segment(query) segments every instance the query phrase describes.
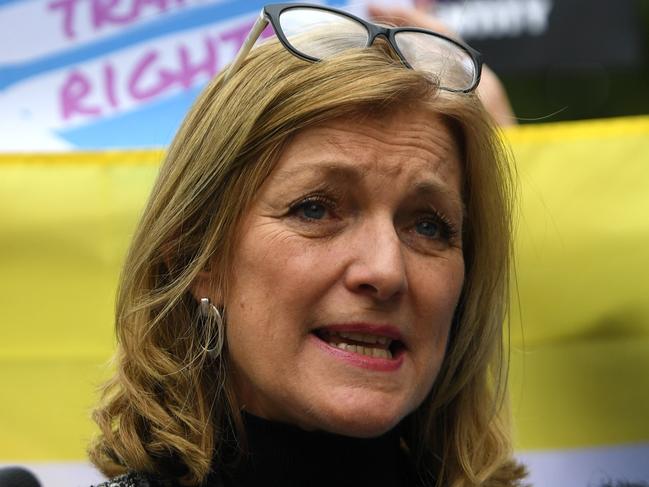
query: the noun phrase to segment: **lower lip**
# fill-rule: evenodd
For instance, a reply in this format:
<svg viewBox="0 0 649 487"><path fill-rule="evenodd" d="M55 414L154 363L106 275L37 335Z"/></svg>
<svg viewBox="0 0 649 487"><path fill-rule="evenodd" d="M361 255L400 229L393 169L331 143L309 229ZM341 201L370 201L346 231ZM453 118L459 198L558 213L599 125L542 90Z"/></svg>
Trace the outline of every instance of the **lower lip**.
<svg viewBox="0 0 649 487"><path fill-rule="evenodd" d="M338 359L362 368L376 371L387 372L395 371L399 369L403 363L404 359L404 352L400 351L396 356L391 359L385 359L363 355L340 349L327 343L311 333L310 339L325 352Z"/></svg>

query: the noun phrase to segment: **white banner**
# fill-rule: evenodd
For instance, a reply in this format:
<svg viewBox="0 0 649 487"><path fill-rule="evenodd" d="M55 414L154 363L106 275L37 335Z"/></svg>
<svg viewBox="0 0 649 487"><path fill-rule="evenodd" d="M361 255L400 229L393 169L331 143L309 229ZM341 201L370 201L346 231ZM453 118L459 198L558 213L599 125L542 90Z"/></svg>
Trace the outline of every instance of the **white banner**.
<svg viewBox="0 0 649 487"><path fill-rule="evenodd" d="M265 2L257 0L0 0L0 151L8 152L157 147L167 145L199 90L234 57ZM365 14L365 3L331 0L323 3ZM408 0L377 3L410 4Z"/></svg>

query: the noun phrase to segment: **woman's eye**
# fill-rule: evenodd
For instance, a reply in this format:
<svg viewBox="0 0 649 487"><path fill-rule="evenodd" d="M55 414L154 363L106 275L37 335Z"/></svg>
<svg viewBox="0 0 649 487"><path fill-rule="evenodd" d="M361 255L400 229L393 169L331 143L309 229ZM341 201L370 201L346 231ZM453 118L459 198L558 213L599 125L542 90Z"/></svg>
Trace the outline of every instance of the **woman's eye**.
<svg viewBox="0 0 649 487"><path fill-rule="evenodd" d="M428 240L432 240L438 242L443 242L447 244L454 240L456 233L454 226L443 214L440 213L421 215L416 221L413 228L416 234Z"/></svg>
<svg viewBox="0 0 649 487"><path fill-rule="evenodd" d="M323 218L326 216L327 210L323 204L315 202L306 202L301 205L300 209L301 213L305 218L310 219L318 220Z"/></svg>
<svg viewBox="0 0 649 487"><path fill-rule="evenodd" d="M429 220L423 220L418 222L415 226L418 233L429 238L439 238L441 231L440 224L436 222Z"/></svg>
<svg viewBox="0 0 649 487"><path fill-rule="evenodd" d="M317 220L322 220L331 216L331 209L333 205L327 201L322 201L319 199L306 199L292 206L290 213L304 220L310 221Z"/></svg>

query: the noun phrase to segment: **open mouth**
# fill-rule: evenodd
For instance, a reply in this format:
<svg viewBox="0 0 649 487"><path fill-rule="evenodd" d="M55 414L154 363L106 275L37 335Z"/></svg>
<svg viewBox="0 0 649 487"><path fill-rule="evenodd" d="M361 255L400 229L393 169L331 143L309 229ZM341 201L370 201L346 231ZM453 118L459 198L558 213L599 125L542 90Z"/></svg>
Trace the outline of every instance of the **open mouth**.
<svg viewBox="0 0 649 487"><path fill-rule="evenodd" d="M398 356L405 348L404 344L400 341L381 335L347 331L334 331L324 328L320 328L313 332L318 338L326 343L330 346L346 351L369 357L390 360Z"/></svg>

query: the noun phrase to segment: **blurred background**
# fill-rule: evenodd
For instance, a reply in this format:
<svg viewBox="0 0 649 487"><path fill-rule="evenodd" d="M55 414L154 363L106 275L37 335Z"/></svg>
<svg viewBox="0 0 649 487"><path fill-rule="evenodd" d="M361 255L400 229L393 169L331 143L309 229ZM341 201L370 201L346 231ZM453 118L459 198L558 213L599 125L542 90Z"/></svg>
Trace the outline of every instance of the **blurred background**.
<svg viewBox="0 0 649 487"><path fill-rule="evenodd" d="M200 0L115 1L87 0L0 0L0 151L17 151L160 147L168 144L185 112L202 86L231 59L264 1ZM649 113L649 59L649 3L645 0L490 0L382 1L372 3L394 8L416 5L422 12L430 11L485 55L486 61L503 79L520 123L550 122L644 114ZM365 16L365 3L331 0L324 2Z"/></svg>
<svg viewBox="0 0 649 487"><path fill-rule="evenodd" d="M36 473L44 487L87 486L103 477L86 462L85 448L95 429L90 417L99 384L111 374L110 358L114 349L113 300L123 257L166 148L199 90L235 55L264 2L244 0L0 0L0 468L22 464ZM511 393L517 455L530 466L532 485L546 487L646 485L649 480L649 94L649 4L648 0L440 0L435 3L414 0L354 2L331 0L322 2L367 17L368 5L417 10L419 16L433 14L485 55L486 61L502 78L520 125L503 132L515 158L520 185L519 217L516 241L516 285L509 322L508 344L511 348Z"/></svg>

